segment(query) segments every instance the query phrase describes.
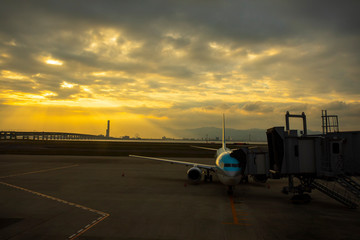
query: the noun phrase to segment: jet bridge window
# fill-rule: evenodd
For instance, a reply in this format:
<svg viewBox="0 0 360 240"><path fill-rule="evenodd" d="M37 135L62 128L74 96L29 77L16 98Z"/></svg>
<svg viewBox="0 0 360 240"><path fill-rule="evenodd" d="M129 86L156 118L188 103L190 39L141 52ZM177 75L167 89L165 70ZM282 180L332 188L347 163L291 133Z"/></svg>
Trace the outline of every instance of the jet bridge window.
<svg viewBox="0 0 360 240"><path fill-rule="evenodd" d="M332 150L333 154L339 154L340 152L340 144L336 142L332 144Z"/></svg>

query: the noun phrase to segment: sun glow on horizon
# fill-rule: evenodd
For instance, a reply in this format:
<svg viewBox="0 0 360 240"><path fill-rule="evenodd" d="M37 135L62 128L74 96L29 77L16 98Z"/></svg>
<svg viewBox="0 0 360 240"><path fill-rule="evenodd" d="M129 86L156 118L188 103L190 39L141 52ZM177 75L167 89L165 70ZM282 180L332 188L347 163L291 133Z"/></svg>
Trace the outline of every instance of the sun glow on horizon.
<svg viewBox="0 0 360 240"><path fill-rule="evenodd" d="M137 136L141 137L150 138L154 136L160 138L165 135L171 137L175 137L161 127L167 124L158 124L157 122L167 122L169 118L164 116L160 117L152 115L139 114L117 111L116 108L98 108L90 111L86 108L76 108L58 107L48 108L45 106L18 106L10 111L8 118L0 119L2 130L25 131L48 131L69 132L89 134L99 135L100 134L105 134L106 123L110 118L111 124L111 136L116 137L129 136L133 137ZM24 122L24 116L26 116L26 122Z"/></svg>

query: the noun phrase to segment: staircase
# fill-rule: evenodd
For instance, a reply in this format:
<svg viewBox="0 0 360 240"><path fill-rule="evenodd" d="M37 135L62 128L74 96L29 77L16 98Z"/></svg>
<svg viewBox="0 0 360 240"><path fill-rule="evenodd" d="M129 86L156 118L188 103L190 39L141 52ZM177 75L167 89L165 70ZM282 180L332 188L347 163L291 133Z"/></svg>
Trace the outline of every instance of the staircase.
<svg viewBox="0 0 360 240"><path fill-rule="evenodd" d="M349 191L350 187L349 186L347 182L343 185L341 184L343 187L346 183L345 191L342 191L336 190L335 186L336 182L332 182L333 186L329 188L329 182L325 183L318 181L314 181L312 184L313 187L318 190L341 203L350 208L356 208L358 207L358 203L359 198L355 199L352 195L352 191ZM339 180L343 183L345 181ZM358 185L356 182L354 183Z"/></svg>
<svg viewBox="0 0 360 240"><path fill-rule="evenodd" d="M338 183L349 191L355 196L359 199L360 199L360 184L359 184L353 180L349 176L341 175L343 176L339 176L336 180Z"/></svg>

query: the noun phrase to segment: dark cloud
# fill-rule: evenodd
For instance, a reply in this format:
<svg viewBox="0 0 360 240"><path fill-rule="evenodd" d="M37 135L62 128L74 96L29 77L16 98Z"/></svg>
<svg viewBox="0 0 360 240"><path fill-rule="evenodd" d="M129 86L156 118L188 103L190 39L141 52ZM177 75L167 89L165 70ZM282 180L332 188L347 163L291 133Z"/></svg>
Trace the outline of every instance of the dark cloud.
<svg viewBox="0 0 360 240"><path fill-rule="evenodd" d="M252 112L263 113L272 112L273 110L273 109L269 104L265 104L261 102L253 102L255 103L249 102L251 103L245 103L242 109L248 112Z"/></svg>
<svg viewBox="0 0 360 240"><path fill-rule="evenodd" d="M8 71L25 77L14 79L4 74L0 75L1 89L34 94L50 91L58 95L47 98L59 100L102 97L112 99L162 102L171 104L173 108L161 107L126 108L130 113L143 112L159 116L168 116L179 124L191 123L185 118L196 116L199 122L210 123L215 115L222 111L232 112L237 117L246 112L246 120L259 124L259 114L267 114L276 119L286 111L308 111L311 116L317 115L322 108L337 111L347 116L360 117L359 107L360 77L360 28L359 1L301 1L291 2L278 0L272 1L112 1L6 1L0 9L0 71ZM50 58L63 62L62 66L46 64L44 58ZM74 84L74 88L61 88L63 82ZM85 91L82 86L89 87L89 92Z"/></svg>

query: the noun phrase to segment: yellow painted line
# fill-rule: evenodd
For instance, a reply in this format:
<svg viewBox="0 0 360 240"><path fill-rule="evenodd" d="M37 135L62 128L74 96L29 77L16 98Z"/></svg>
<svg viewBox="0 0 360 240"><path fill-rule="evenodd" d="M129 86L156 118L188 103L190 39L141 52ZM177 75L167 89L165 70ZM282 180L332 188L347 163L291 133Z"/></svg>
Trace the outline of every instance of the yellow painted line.
<svg viewBox="0 0 360 240"><path fill-rule="evenodd" d="M231 210L232 208L233 222L234 224L238 224L239 223L238 220L235 207L234 203L233 196L230 196Z"/></svg>
<svg viewBox="0 0 360 240"><path fill-rule="evenodd" d="M12 177L25 175L39 173L51 171L62 169L74 167L79 166L78 164L74 164L76 165L72 165L61 167L53 168L41 170L28 172L15 174L5 176L1 176L0 179Z"/></svg>
<svg viewBox="0 0 360 240"><path fill-rule="evenodd" d="M49 199L62 203L67 205L72 206L88 211L101 215L100 217L95 220L90 223L92 224L87 224L85 228L80 229L76 234L71 235L68 239L72 240L78 237L97 224L102 221L109 216L110 216L110 214L97 210L78 204L74 203L58 198L38 192L18 186L3 182L0 181L0 184L20 190L27 192Z"/></svg>
<svg viewBox="0 0 360 240"><path fill-rule="evenodd" d="M243 222L241 221L246 221L247 219L242 218L240 219L238 218L234 202L233 196L230 196L230 201L232 213L233 218L233 222L231 223L225 222L222 224L237 225L249 226L252 225L245 222ZM244 215L248 215L246 214L241 214ZM239 222L240 220L241 222Z"/></svg>

